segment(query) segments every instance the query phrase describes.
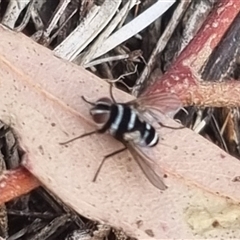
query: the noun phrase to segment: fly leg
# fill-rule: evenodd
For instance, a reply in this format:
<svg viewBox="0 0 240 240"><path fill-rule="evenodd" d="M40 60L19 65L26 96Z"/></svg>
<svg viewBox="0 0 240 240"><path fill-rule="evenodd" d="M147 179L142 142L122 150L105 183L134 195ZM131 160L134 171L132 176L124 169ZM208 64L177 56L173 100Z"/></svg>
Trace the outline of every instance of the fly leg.
<svg viewBox="0 0 240 240"><path fill-rule="evenodd" d="M184 129L185 127L186 126L175 127L169 126L162 123L158 121L158 124L162 127L170 129L176 129L174 130L180 129Z"/></svg>
<svg viewBox="0 0 240 240"><path fill-rule="evenodd" d="M104 157L101 162L94 176L93 181L94 182L95 182L103 165L105 161L106 160L111 157L120 153L128 149L126 148L128 147L123 147L125 148L120 149L109 154L105 156Z"/></svg>
<svg viewBox="0 0 240 240"><path fill-rule="evenodd" d="M64 142L58 143L61 145L65 145L76 140L84 137L87 136L98 133L100 132L98 130L94 130L94 131L82 134L82 135L76 137Z"/></svg>
<svg viewBox="0 0 240 240"><path fill-rule="evenodd" d="M106 160L111 157L124 151L127 150L127 147L123 147L125 148L120 149L109 154L105 156L104 157L101 162L96 172L92 181L94 182L96 181L100 171L105 161ZM98 133L100 132L98 130L94 130L94 131L86 133L76 137L64 142L58 143L61 145L65 145L76 140L84 137L87 136Z"/></svg>

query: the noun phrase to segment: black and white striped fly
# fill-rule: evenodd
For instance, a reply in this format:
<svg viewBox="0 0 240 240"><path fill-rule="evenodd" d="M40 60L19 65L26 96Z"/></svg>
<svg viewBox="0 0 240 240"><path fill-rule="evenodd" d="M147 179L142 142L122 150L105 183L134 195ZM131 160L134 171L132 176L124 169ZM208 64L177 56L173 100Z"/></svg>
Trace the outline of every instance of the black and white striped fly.
<svg viewBox="0 0 240 240"><path fill-rule="evenodd" d="M84 101L91 105L90 113L94 121L97 125L98 129L88 133L86 133L62 144L66 144L77 139L96 133L103 133L107 132L116 139L123 143L125 147L106 156L105 156L98 169L93 180L94 182L105 160L110 157L127 149L130 151L145 175L154 186L161 190L163 190L167 188L163 181L163 175L155 160L150 156L149 151L150 148L155 146L159 141L159 136L155 128L152 124L152 121L156 122L161 126L162 126L174 129L178 129L178 128L166 126L161 121L161 117L166 114L170 114L173 116L181 107L180 101L176 95L168 93L159 93L151 95L150 97L143 97L127 103L117 103L112 96L112 100L108 98L101 98L95 102L91 102L82 97Z"/></svg>

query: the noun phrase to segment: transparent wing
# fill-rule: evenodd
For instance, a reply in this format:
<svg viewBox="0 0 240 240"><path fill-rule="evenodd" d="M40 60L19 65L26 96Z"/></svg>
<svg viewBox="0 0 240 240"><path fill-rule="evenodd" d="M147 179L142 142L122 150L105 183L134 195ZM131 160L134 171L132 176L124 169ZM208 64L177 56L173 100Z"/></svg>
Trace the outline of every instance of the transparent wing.
<svg viewBox="0 0 240 240"><path fill-rule="evenodd" d="M143 148L139 147L134 144L130 142L131 143L126 143L126 145L128 149L131 153L138 164L142 170L145 175L152 184L157 188L161 190L164 190L168 187L164 184L163 179L163 174L159 167L149 155L145 152L144 152Z"/></svg>
<svg viewBox="0 0 240 240"><path fill-rule="evenodd" d="M129 104L131 104L141 111L146 111L146 110L150 112L156 116L160 115L160 120L164 114L165 115L166 115L173 118L174 115L182 108L182 104L180 100L177 95L173 93L161 92L156 92L158 93L153 93L150 95L140 97L135 100L130 102Z"/></svg>

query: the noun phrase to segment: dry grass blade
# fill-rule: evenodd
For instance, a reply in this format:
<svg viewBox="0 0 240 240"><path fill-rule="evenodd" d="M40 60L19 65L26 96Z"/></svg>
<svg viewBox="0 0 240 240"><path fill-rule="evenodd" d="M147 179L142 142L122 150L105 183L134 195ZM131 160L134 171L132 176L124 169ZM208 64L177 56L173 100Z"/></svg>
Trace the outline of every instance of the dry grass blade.
<svg viewBox="0 0 240 240"><path fill-rule="evenodd" d="M110 0L106 0L102 6L94 6L88 14L84 21L72 32L68 38L67 38L58 46L54 50L57 56L71 61L71 60L75 59L77 55L83 51L89 43L91 43L101 31L109 22L117 11L121 1L117 0L114 1Z"/></svg>
<svg viewBox="0 0 240 240"><path fill-rule="evenodd" d="M13 29L16 23L19 16L23 10L30 2L30 0L20 1L10 0L8 6L7 10L6 11L2 20L2 24L3 24L12 29Z"/></svg>
<svg viewBox="0 0 240 240"><path fill-rule="evenodd" d="M136 0L127 1L117 15L113 18L120 4L120 1L109 1L105 0L101 7L94 7L89 13L87 17L72 33L68 38L55 48L55 53L62 58L73 61L84 49L90 43L94 40L93 44L79 61L82 63L80 64L85 65L102 55L108 52L141 31L149 25L165 12L175 1L170 1L166 2L158 1L147 10L111 35L110 34L115 30L118 25L126 16L133 7L137 4ZM98 38L97 36L109 22L109 25Z"/></svg>
<svg viewBox="0 0 240 240"><path fill-rule="evenodd" d="M114 31L121 21L122 21L132 8L133 7L134 7L137 2L136 0L132 0L132 1L127 2L114 18L112 19L111 23L100 35L95 41L94 43L90 48L84 55L81 59L81 62L84 67L91 61L96 58L95 56L97 51L98 52L105 51L105 48L109 48L108 47L105 43L109 37L110 34ZM126 36L125 39L127 39ZM102 54L103 53L99 54L102 55Z"/></svg>
<svg viewBox="0 0 240 240"><path fill-rule="evenodd" d="M114 33L101 44L103 45L99 47L95 53L93 57L93 59L94 59L108 52L114 48L135 35L140 32L145 28L148 26L163 14L175 1L171 1L158 1L150 7L140 15Z"/></svg>

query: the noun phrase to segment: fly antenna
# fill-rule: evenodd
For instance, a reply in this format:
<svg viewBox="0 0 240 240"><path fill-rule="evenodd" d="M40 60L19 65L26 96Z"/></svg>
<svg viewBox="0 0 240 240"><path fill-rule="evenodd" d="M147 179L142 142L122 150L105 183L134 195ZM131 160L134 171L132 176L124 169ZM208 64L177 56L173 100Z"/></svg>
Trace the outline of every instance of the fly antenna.
<svg viewBox="0 0 240 240"><path fill-rule="evenodd" d="M84 100L82 101L84 101L89 104L93 106L95 106L95 103L91 102L88 100L83 96L80 97Z"/></svg>

